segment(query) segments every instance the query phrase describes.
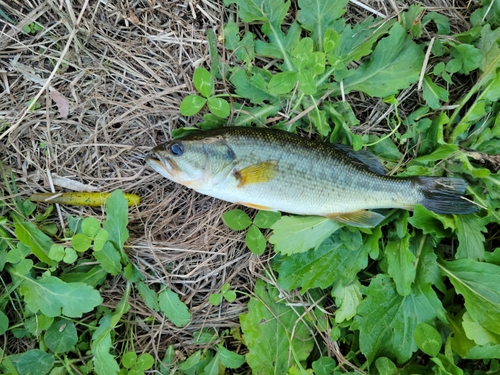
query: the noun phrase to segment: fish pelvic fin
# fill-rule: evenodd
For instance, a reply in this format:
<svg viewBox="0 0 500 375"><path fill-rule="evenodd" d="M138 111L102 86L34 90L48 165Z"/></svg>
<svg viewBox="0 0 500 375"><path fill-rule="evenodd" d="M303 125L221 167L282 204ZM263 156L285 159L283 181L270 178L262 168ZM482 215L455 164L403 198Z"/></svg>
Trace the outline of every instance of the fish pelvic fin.
<svg viewBox="0 0 500 375"><path fill-rule="evenodd" d="M331 219L351 226L362 228L371 228L377 226L384 218L384 216L378 213L370 211L364 210L357 211L344 213L333 213L325 216Z"/></svg>
<svg viewBox="0 0 500 375"><path fill-rule="evenodd" d="M429 210L439 214L468 214L477 212L479 207L462 196L465 192L468 183L462 179L456 178L450 178L442 177L438 178L432 177L418 177L416 182L420 187L424 197L423 201L419 203Z"/></svg>
<svg viewBox="0 0 500 375"><path fill-rule="evenodd" d="M276 175L279 169L278 165L278 161L274 160L266 161L251 165L240 170L234 171L234 175L239 182L237 187L242 187L251 184L261 183L269 181L273 179Z"/></svg>

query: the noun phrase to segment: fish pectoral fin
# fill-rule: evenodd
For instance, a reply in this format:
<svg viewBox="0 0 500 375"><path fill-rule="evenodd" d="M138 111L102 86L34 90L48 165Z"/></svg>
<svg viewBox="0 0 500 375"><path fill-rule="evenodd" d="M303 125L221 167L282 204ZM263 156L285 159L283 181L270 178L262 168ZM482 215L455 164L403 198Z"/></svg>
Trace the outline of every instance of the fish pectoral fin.
<svg viewBox="0 0 500 375"><path fill-rule="evenodd" d="M259 210L268 211L278 211L274 209L274 208L262 205L255 204L251 203L243 202L238 202L236 203L247 207L252 208Z"/></svg>
<svg viewBox="0 0 500 375"><path fill-rule="evenodd" d="M272 180L276 175L278 171L278 163L275 159L270 161L266 161L251 165L240 170L234 170L234 176L239 180L238 187L241 187L249 184L253 184L266 182Z"/></svg>
<svg viewBox="0 0 500 375"><path fill-rule="evenodd" d="M365 210L356 211L345 213L335 213L327 215L327 217L333 220L341 222L355 227L366 228L371 228L377 226L384 218L384 216L378 213L370 211Z"/></svg>

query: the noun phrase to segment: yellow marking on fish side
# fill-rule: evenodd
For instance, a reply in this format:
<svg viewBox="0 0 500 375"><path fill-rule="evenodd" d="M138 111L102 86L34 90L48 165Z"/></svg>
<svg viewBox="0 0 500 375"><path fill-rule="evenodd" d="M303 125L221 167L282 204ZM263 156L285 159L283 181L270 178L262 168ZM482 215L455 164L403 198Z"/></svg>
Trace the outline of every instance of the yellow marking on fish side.
<svg viewBox="0 0 500 375"><path fill-rule="evenodd" d="M242 202L238 202L236 203L247 207L256 209L260 210L269 211L277 211L271 207L250 203Z"/></svg>
<svg viewBox="0 0 500 375"><path fill-rule="evenodd" d="M267 182L273 179L276 175L279 169L277 160L272 160L270 161L266 161L251 165L238 171L234 172L235 177L239 180L238 187L242 187L249 184L253 184Z"/></svg>

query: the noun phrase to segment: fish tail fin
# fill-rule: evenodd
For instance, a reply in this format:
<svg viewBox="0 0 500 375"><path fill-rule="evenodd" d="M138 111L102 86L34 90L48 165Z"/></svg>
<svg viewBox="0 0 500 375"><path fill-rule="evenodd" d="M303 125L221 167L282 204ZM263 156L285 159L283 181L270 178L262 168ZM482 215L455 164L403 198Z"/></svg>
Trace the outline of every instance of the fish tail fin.
<svg viewBox="0 0 500 375"><path fill-rule="evenodd" d="M458 178L450 178L442 177L438 178L432 177L420 177L415 180L420 187L424 197L423 201L419 203L427 209L439 214L468 214L477 212L480 208L463 197L467 186L467 182Z"/></svg>

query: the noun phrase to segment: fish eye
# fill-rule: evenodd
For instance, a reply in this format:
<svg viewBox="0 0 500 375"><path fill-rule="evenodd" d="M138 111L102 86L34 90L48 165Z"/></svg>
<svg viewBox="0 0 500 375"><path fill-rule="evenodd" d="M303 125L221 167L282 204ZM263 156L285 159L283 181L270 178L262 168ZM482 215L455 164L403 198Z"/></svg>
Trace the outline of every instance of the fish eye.
<svg viewBox="0 0 500 375"><path fill-rule="evenodd" d="M181 142L178 142L171 144L169 148L170 149L170 153L175 156L181 156L184 152L184 147Z"/></svg>

